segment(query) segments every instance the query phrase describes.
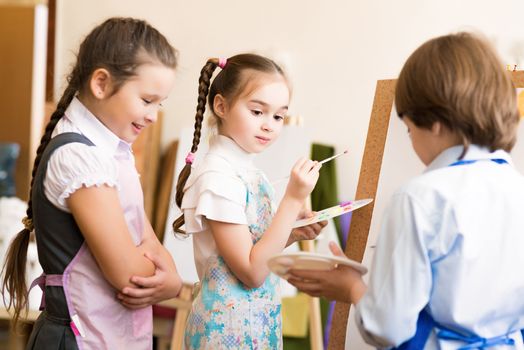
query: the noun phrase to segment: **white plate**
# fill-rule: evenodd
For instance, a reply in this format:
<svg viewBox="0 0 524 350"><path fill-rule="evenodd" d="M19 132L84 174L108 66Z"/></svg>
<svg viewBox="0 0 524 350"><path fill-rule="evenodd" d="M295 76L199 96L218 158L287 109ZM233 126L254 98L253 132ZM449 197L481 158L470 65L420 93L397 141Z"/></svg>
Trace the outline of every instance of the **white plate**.
<svg viewBox="0 0 524 350"><path fill-rule="evenodd" d="M369 198L360 200L352 201L339 205L338 205L318 211L314 216L309 218L298 220L294 223L293 228L301 227L321 221L325 220L353 211L362 207L372 202L374 200Z"/></svg>
<svg viewBox="0 0 524 350"><path fill-rule="evenodd" d="M285 279L289 277L288 271L292 269L319 270L330 270L337 267L339 265L344 265L353 268L362 274L366 274L368 270L365 266L355 261L345 258L336 256L305 252L297 252L293 253L285 253L274 256L268 260L268 266L272 272Z"/></svg>

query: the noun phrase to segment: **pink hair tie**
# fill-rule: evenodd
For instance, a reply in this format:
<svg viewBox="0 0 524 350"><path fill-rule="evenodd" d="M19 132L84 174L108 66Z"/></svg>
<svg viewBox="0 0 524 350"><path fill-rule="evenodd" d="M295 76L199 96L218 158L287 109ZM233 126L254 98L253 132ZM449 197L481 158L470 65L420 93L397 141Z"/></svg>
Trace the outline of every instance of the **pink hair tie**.
<svg viewBox="0 0 524 350"><path fill-rule="evenodd" d="M186 164L192 164L194 160L195 154L191 152L189 152L185 159Z"/></svg>
<svg viewBox="0 0 524 350"><path fill-rule="evenodd" d="M219 58L218 66L222 69L224 69L227 63L227 58Z"/></svg>

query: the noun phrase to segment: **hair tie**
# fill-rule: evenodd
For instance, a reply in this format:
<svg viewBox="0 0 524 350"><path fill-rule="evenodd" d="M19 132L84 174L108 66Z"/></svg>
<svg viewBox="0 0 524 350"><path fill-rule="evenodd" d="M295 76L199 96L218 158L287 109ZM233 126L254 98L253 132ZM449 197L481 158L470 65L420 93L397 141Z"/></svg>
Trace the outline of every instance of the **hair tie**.
<svg viewBox="0 0 524 350"><path fill-rule="evenodd" d="M192 164L194 160L195 154L191 152L189 152L186 157L185 160L186 164Z"/></svg>
<svg viewBox="0 0 524 350"><path fill-rule="evenodd" d="M227 58L221 58L223 57L219 58L218 66L222 69L224 69L227 63Z"/></svg>
<svg viewBox="0 0 524 350"><path fill-rule="evenodd" d="M32 219L31 219L26 216L22 220L22 224L23 224L25 229L31 232L34 228Z"/></svg>

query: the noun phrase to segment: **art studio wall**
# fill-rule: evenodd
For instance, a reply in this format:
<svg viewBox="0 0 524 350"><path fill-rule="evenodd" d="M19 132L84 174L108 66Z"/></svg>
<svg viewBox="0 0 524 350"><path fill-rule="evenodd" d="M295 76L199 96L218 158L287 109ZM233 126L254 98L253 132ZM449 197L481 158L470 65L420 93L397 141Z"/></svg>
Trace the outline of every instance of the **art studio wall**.
<svg viewBox="0 0 524 350"><path fill-rule="evenodd" d="M168 37L180 52L180 63L175 87L165 106L163 145L178 137L182 126L192 126L196 103L197 81L200 70L207 57L226 56L245 51L254 51L271 56L284 65L291 76L294 88L290 114L302 116L314 142L334 144L338 150L350 149L350 156L339 159L337 167L341 200L351 199L355 193L376 81L396 77L405 59L421 43L431 37L452 31L472 29L480 30L493 40L506 64L518 64L524 67L524 31L521 16L524 11L524 2L513 0L503 0L499 2L406 0L392 2L384 0L360 1L331 0L326 2L292 0L288 1L268 0L263 2L233 0L209 1L153 0L146 2L138 0L93 0L88 2L79 0L58 0L57 8L55 96L59 96L64 86L64 79L74 59L74 53L83 37L93 26L109 16L133 16L147 19Z"/></svg>

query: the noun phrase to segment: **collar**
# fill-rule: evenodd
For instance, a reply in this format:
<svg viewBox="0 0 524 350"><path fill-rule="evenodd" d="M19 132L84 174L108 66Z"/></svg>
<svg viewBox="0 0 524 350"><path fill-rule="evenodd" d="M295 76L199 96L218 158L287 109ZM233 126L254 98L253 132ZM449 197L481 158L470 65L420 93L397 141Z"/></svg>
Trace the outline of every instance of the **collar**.
<svg viewBox="0 0 524 350"><path fill-rule="evenodd" d="M511 157L508 153L503 150L497 150L491 153L488 148L475 145L470 145L467 152L463 158L463 160L475 160L504 159L513 167L513 163ZM458 145L449 148L443 151L429 164L424 172L427 172L448 166L457 161L463 150L463 145Z"/></svg>
<svg viewBox="0 0 524 350"><path fill-rule="evenodd" d="M127 152L132 153L131 144L128 143L122 140L103 124L87 109L77 97L74 97L65 112L65 117L85 136L97 146L108 152L109 154L114 155L118 152Z"/></svg>
<svg viewBox="0 0 524 350"><path fill-rule="evenodd" d="M253 162L255 154L247 152L240 147L235 141L230 138L226 136L220 135L214 135L210 140L210 147L208 153L213 154L222 158L232 164L236 167L242 167L247 168L254 167Z"/></svg>

